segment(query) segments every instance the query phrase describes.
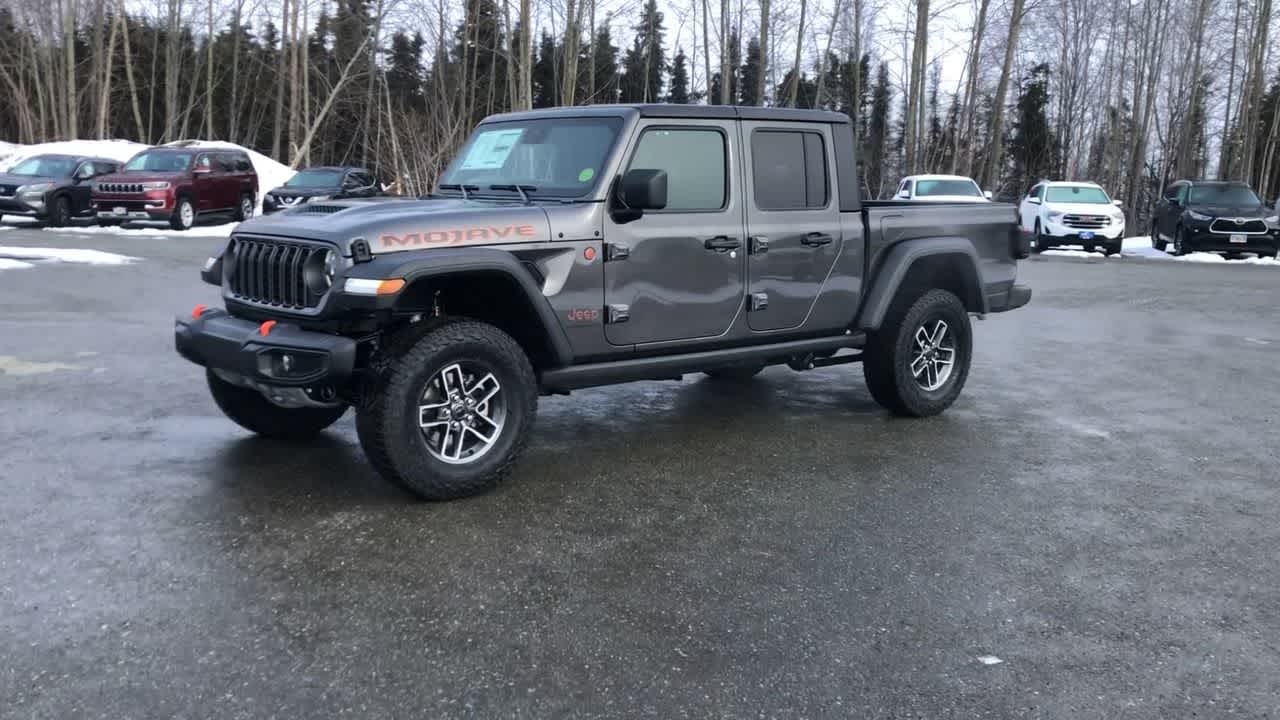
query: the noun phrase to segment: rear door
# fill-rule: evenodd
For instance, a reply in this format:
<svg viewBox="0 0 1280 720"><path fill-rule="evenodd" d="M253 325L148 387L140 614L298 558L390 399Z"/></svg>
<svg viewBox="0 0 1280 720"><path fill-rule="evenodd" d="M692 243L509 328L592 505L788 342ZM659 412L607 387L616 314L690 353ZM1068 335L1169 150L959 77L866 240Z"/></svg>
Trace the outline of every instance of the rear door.
<svg viewBox="0 0 1280 720"><path fill-rule="evenodd" d="M842 249L840 214L832 191L831 170L835 164L829 126L822 124L792 124L746 121L742 125L747 167L746 174L751 181L747 195L748 261L748 325L757 332L795 328L803 324Z"/></svg>
<svg viewBox="0 0 1280 720"><path fill-rule="evenodd" d="M243 191L243 175L237 168L237 157L235 153L224 152L218 154L218 161L217 166L219 182L219 195L222 208L233 208L238 207L240 197Z"/></svg>
<svg viewBox="0 0 1280 720"><path fill-rule="evenodd" d="M743 306L745 265L743 211L737 122L733 120L652 119L642 121L628 147L626 169L661 169L668 174L668 200L665 210L647 211L636 221L620 223L607 214L603 228L606 245L605 279L606 337L614 346L717 337L727 332Z"/></svg>
<svg viewBox="0 0 1280 720"><path fill-rule="evenodd" d="M214 153L205 152L198 155L193 166L192 177L192 182L195 193L195 204L197 212L207 212L221 207L221 192L218 163Z"/></svg>

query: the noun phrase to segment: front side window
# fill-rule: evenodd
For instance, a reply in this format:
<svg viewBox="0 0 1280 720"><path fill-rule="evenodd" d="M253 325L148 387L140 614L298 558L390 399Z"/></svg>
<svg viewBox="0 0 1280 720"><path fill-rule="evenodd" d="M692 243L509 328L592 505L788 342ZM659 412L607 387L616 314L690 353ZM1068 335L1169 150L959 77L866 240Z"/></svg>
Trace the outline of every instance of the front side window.
<svg viewBox="0 0 1280 720"><path fill-rule="evenodd" d="M727 198L726 148L724 134L718 130L697 128L649 128L642 134L628 169L655 169L667 172L668 192L666 211L702 211L719 210L725 207Z"/></svg>
<svg viewBox="0 0 1280 720"><path fill-rule="evenodd" d="M1194 205L1216 205L1249 206L1258 205L1262 203L1252 189L1245 185L1199 185L1190 189L1190 203Z"/></svg>
<svg viewBox="0 0 1280 720"><path fill-rule="evenodd" d="M1099 204L1110 204L1111 200L1101 188L1082 186L1060 186L1056 187L1049 187L1047 191L1047 202L1054 203Z"/></svg>
<svg viewBox="0 0 1280 720"><path fill-rule="evenodd" d="M93 162L84 162L78 169L75 174L75 177L82 180L94 177L99 172Z"/></svg>
<svg viewBox="0 0 1280 720"><path fill-rule="evenodd" d="M1174 184L1167 187L1164 194L1164 199L1171 201L1177 201L1181 187L1179 184Z"/></svg>
<svg viewBox="0 0 1280 720"><path fill-rule="evenodd" d="M189 153L157 152L143 152L130 160L125 167L125 172L181 172L187 170L191 163L193 155Z"/></svg>
<svg viewBox="0 0 1280 720"><path fill-rule="evenodd" d="M23 161L10 170L9 174L22 176L45 177L70 177L76 166L75 159L55 156L36 156Z"/></svg>
<svg viewBox="0 0 1280 720"><path fill-rule="evenodd" d="M1028 198L1034 198L1039 199L1042 188L1039 184L1031 188L1028 192Z"/></svg>
<svg viewBox="0 0 1280 720"><path fill-rule="evenodd" d="M491 193L516 195L514 190L492 187L520 185L534 198L549 197L575 198L590 194L599 183L608 154L616 142L622 123L620 117L554 118L488 123L479 126L441 178L442 191L457 192L457 185L469 186L469 191L487 195Z"/></svg>
<svg viewBox="0 0 1280 720"><path fill-rule="evenodd" d="M759 130L752 134L752 162L755 204L761 210L821 209L828 204L828 177L825 150L821 134L811 132Z"/></svg>
<svg viewBox="0 0 1280 720"><path fill-rule="evenodd" d="M939 179L929 180L916 181L916 196L922 197L937 196L950 196L983 197L977 185L970 180L954 179Z"/></svg>

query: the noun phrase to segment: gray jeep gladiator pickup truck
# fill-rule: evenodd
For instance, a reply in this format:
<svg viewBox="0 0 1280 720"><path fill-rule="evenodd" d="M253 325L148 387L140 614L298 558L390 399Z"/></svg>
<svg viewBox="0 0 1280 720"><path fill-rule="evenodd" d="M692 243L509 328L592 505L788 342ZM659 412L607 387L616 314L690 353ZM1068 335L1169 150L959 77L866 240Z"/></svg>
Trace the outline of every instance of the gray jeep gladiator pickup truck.
<svg viewBox="0 0 1280 720"><path fill-rule="evenodd" d="M316 435L354 406L359 440L372 465L387 478L428 499L457 498L490 489L508 473L531 434L538 396L628 381L674 379L695 371L728 381L743 381L771 364L803 370L861 361L870 395L894 414L932 416L952 404L965 382L973 352L970 316L1011 310L1029 302L1030 289L1015 284L1016 262L1030 252L1012 206L1003 204L920 204L863 201L858 191L854 137L847 115L818 111L720 106L643 105L578 107L497 115L480 123L429 198L328 201L241 223L222 252L205 263L203 280L221 287L225 310L197 307L176 320L176 348L205 369L214 401L231 420L260 435L298 440Z"/></svg>

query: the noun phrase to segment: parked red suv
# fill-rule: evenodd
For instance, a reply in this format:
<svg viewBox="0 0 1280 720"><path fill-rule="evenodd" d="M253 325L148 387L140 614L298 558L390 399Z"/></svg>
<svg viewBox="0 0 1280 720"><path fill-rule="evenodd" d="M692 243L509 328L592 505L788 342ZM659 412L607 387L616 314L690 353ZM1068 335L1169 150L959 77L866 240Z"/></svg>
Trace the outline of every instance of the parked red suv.
<svg viewBox="0 0 1280 720"><path fill-rule="evenodd" d="M116 225L135 220L168 221L175 230L187 230L203 215L225 214L242 221L253 215L258 193L258 178L247 153L241 150L191 147L163 147L146 150L133 157L120 172L99 178L93 188L92 200L99 225Z"/></svg>

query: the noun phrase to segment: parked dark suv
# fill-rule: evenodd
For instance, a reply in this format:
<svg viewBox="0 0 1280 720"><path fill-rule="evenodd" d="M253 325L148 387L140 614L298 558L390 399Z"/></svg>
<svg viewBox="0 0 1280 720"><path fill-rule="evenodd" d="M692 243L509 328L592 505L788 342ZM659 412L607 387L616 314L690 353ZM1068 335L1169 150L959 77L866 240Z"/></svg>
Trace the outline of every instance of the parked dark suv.
<svg viewBox="0 0 1280 720"><path fill-rule="evenodd" d="M95 185L92 197L99 225L115 225L135 220L168 221L175 230L186 230L193 226L197 218L206 215L225 214L243 221L254 214L258 189L258 178L246 151L232 149L187 147L177 148L163 147L143 151L127 162L121 172L100 178Z"/></svg>
<svg viewBox="0 0 1280 720"><path fill-rule="evenodd" d="M352 167L315 167L299 171L283 185L268 192L263 200L263 213L267 214L315 202L336 199L375 197L383 194L374 174L364 168Z"/></svg>
<svg viewBox="0 0 1280 720"><path fill-rule="evenodd" d="M1280 218L1267 208L1247 184L1238 182L1198 181L1183 180L1169 184L1154 211L1151 234L1153 247L1162 251L1172 243L1175 256L1195 251L1226 252L1247 251L1274 258L1280 245Z"/></svg>
<svg viewBox="0 0 1280 720"><path fill-rule="evenodd" d="M8 172L0 175L0 218L5 214L34 218L58 227L68 224L75 217L92 216L91 193L92 180L99 176L115 172L120 166L118 161L102 158L66 155L46 154L31 157L19 163Z"/></svg>

